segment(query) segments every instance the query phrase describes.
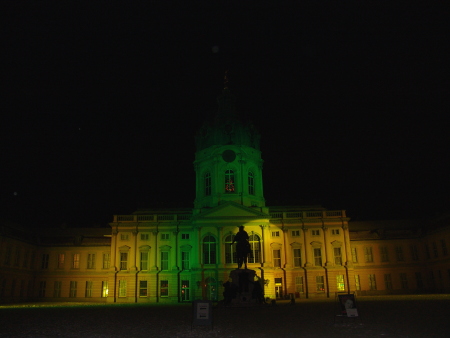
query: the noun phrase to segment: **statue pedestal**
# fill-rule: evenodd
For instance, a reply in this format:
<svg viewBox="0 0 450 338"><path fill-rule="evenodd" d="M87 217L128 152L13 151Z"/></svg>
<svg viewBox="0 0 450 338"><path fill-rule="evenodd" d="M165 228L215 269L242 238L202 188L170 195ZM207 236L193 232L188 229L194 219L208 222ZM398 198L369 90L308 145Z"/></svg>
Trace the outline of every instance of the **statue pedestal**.
<svg viewBox="0 0 450 338"><path fill-rule="evenodd" d="M224 285L225 289L224 296L224 305L239 306L247 306L260 304L264 303L263 287L260 280L256 275L255 270L241 269L237 269L230 272L230 277L231 281L226 282Z"/></svg>

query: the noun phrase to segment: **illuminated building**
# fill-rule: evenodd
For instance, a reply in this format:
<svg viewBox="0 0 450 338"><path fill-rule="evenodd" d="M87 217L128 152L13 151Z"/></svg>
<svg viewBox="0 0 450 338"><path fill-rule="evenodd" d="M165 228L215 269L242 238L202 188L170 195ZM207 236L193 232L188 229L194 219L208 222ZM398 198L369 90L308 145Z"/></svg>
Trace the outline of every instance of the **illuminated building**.
<svg viewBox="0 0 450 338"><path fill-rule="evenodd" d="M114 215L110 228L58 229L44 229L31 235L28 230L6 224L1 225L0 240L0 301L5 302L32 300L116 302L122 303L145 302L187 302L197 299L222 300L223 283L227 281L231 271L237 268L236 247L231 244L239 226L244 225L250 237L251 253L247 268L254 270L264 286L265 297L275 298L296 297L333 297L335 292L346 291L369 294L432 292L450 292L450 261L448 251L450 240L450 222L448 217L428 222L398 221L350 222L344 210L327 210L321 207L266 207L263 191L262 160L259 145L259 134L251 124L241 122L235 109L234 97L226 87L218 99L219 107L217 115L213 121L204 125L197 134L194 167L196 174L196 195L193 209L147 209L139 210L130 215Z"/></svg>

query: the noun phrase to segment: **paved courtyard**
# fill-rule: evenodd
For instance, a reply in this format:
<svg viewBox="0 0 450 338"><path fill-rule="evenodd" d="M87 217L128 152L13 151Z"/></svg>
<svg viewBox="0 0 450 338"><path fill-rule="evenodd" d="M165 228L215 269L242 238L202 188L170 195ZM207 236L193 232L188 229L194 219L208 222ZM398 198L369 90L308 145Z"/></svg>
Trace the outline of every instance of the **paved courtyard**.
<svg viewBox="0 0 450 338"><path fill-rule="evenodd" d="M192 317L192 306L188 304L167 306L159 305L111 305L79 303L73 304L37 303L12 306L0 306L0 337L350 337L448 337L450 330L450 295L418 295L414 296L385 296L361 297L357 299L360 318L335 317L339 309L334 299L317 300L301 299L294 306L286 302L278 302L276 306L266 306L246 308L231 308L215 307L212 312L213 316L213 327L205 326L195 326L191 329Z"/></svg>

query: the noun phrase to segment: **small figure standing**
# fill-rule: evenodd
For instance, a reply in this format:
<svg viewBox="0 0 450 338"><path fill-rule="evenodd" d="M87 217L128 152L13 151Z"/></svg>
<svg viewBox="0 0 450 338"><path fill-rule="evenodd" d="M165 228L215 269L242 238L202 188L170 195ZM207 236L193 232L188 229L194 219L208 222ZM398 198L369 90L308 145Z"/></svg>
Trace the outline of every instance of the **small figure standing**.
<svg viewBox="0 0 450 338"><path fill-rule="evenodd" d="M244 262L245 269L247 269L247 257L251 250L250 249L249 238L248 233L244 230L244 226L240 226L239 228L239 232L235 235L233 242L230 244L233 245L236 241L237 243L236 250L237 254L238 264L238 268L239 270Z"/></svg>

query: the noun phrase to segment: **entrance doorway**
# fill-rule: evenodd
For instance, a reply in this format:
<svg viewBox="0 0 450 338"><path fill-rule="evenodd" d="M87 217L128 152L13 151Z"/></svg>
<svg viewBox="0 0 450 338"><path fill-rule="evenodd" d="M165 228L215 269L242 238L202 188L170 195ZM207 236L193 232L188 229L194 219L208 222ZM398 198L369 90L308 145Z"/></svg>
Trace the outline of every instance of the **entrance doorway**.
<svg viewBox="0 0 450 338"><path fill-rule="evenodd" d="M283 297L282 282L282 278L275 278L275 295L276 299L282 299Z"/></svg>

